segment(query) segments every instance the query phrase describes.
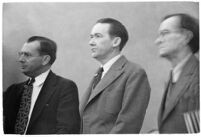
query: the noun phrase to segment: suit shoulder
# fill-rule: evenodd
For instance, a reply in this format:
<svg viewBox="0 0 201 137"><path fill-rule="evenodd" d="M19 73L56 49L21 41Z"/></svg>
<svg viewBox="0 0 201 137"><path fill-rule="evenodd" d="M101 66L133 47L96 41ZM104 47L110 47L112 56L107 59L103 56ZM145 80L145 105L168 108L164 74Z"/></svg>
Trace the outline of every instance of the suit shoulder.
<svg viewBox="0 0 201 137"><path fill-rule="evenodd" d="M78 88L75 82L69 79L62 77L58 75L56 75L56 83L55 83L59 92L61 96L70 95L68 94L73 94L77 96L78 96Z"/></svg>
<svg viewBox="0 0 201 137"><path fill-rule="evenodd" d="M146 73L143 67L140 65L136 63L129 61L127 62L125 67L127 71L138 73Z"/></svg>
<svg viewBox="0 0 201 137"><path fill-rule="evenodd" d="M6 90L7 91L14 89L19 88L23 85L25 84L25 80L24 82L16 83L11 84Z"/></svg>
<svg viewBox="0 0 201 137"><path fill-rule="evenodd" d="M11 96L15 96L19 94L20 94L21 89L25 83L26 82L22 82L20 83L15 83L9 86L3 93L3 98L5 99L6 98L10 98Z"/></svg>
<svg viewBox="0 0 201 137"><path fill-rule="evenodd" d="M69 85L76 86L76 83L72 80L68 79L58 75L56 75L57 82L58 82L63 85L67 85L65 84Z"/></svg>

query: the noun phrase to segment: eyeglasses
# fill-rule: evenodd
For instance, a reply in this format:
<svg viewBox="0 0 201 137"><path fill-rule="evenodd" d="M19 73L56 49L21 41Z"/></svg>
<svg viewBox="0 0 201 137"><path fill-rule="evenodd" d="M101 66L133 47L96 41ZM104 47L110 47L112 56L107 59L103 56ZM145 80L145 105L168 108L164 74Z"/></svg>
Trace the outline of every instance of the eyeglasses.
<svg viewBox="0 0 201 137"><path fill-rule="evenodd" d="M19 58L23 56L24 58L28 59L32 57L41 57L39 56L34 56L30 53L26 52L18 52L18 56Z"/></svg>
<svg viewBox="0 0 201 137"><path fill-rule="evenodd" d="M165 37L171 34L176 33L180 33L184 31L186 29L180 28L182 29L172 31L166 30L161 31L159 34L160 37Z"/></svg>

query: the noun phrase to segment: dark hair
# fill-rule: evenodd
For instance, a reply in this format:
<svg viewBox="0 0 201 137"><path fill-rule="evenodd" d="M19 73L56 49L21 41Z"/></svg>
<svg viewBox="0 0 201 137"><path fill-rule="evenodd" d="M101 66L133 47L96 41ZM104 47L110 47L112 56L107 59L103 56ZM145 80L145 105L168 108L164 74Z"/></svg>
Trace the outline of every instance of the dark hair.
<svg viewBox="0 0 201 137"><path fill-rule="evenodd" d="M56 58L56 55L57 47L56 43L48 38L40 36L34 36L30 37L27 41L29 43L34 41L38 41L40 43L40 47L39 51L40 55L46 55L46 54L50 56L51 58L49 64L51 64L51 66L54 62Z"/></svg>
<svg viewBox="0 0 201 137"><path fill-rule="evenodd" d="M190 43L188 43L192 52L195 53L199 50L199 23L197 19L187 14L181 13L178 13L174 14L168 15L163 18L163 21L171 17L178 16L180 19L180 27L188 30L192 32L193 34L193 38L188 42Z"/></svg>
<svg viewBox="0 0 201 137"><path fill-rule="evenodd" d="M110 24L110 28L109 33L111 36L116 36L121 38L120 48L120 52L122 50L128 40L128 33L124 25L118 21L114 19L110 18L101 18L103 19L99 19L96 23L105 23Z"/></svg>

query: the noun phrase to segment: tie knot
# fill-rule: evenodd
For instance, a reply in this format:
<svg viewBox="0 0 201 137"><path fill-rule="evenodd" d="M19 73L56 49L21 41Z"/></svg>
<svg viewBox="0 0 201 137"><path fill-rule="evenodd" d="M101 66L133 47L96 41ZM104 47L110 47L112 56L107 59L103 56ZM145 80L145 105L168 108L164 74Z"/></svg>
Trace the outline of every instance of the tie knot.
<svg viewBox="0 0 201 137"><path fill-rule="evenodd" d="M93 84L93 89L94 89L101 79L102 75L103 70L104 72L103 67L100 67L97 72L94 79Z"/></svg>
<svg viewBox="0 0 201 137"><path fill-rule="evenodd" d="M171 69L170 74L170 82L173 83L173 71Z"/></svg>
<svg viewBox="0 0 201 137"><path fill-rule="evenodd" d="M103 67L100 67L98 70L98 74L102 73L104 71Z"/></svg>
<svg viewBox="0 0 201 137"><path fill-rule="evenodd" d="M32 79L29 79L28 85L32 85L35 81L35 78L30 78Z"/></svg>

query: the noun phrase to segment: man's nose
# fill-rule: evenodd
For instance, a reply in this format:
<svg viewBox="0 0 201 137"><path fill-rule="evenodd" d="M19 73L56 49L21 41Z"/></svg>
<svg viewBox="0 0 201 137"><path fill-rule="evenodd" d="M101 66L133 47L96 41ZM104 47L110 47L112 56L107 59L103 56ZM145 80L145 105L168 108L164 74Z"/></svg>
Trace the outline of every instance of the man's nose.
<svg viewBox="0 0 201 137"><path fill-rule="evenodd" d="M23 55L20 55L18 58L18 62L23 63L21 62L25 62L25 59Z"/></svg>
<svg viewBox="0 0 201 137"><path fill-rule="evenodd" d="M155 43L154 41L155 45L157 45L161 44L162 41L161 38L158 37L155 41Z"/></svg>
<svg viewBox="0 0 201 137"><path fill-rule="evenodd" d="M96 45L95 44L95 42L93 38L92 37L89 41L89 45L92 46Z"/></svg>

